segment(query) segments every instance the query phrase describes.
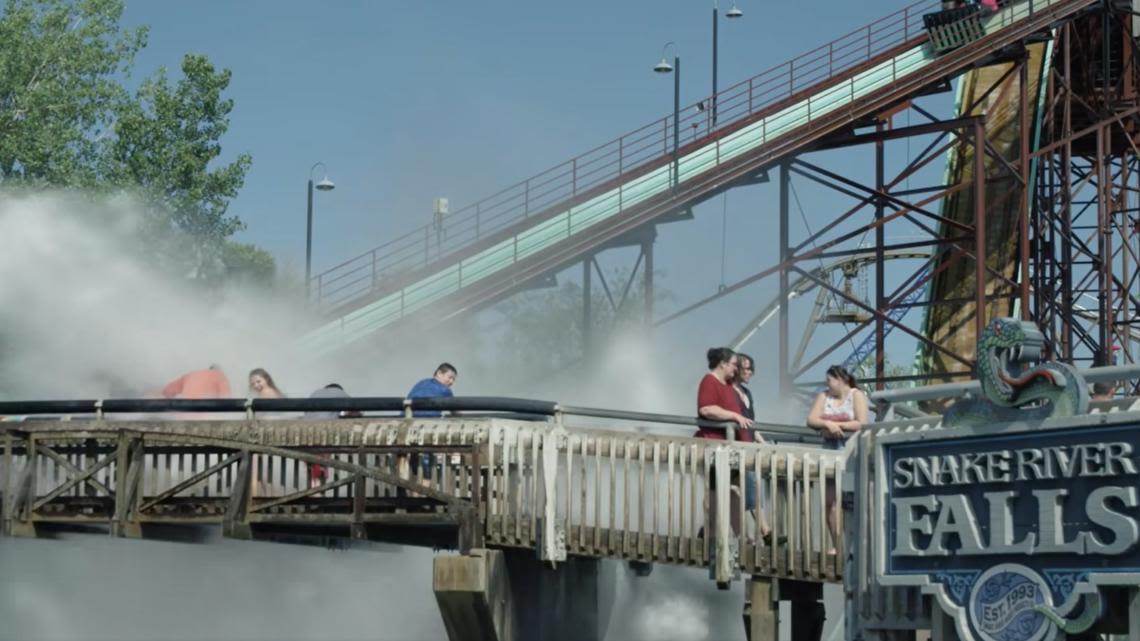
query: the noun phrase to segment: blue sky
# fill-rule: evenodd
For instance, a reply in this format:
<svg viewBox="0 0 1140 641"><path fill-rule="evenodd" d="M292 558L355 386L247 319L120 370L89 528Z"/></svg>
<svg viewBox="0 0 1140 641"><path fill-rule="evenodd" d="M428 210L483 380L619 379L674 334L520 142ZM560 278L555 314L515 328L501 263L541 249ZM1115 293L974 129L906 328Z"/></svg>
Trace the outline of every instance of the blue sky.
<svg viewBox="0 0 1140 641"><path fill-rule="evenodd" d="M164 65L175 71L184 52L201 53L234 73L228 94L235 102L230 131L222 141L226 156L250 152L254 164L230 210L249 225L239 238L270 250L284 267L300 272L304 262L305 182L312 164L323 160L338 188L315 198L314 273L430 221L432 198L446 195L455 209L671 112L672 80L651 71L666 41L676 41L683 64L682 103L693 103L711 91L711 3L688 0L539 2L535 3L342 1L322 3L269 0L170 2L128 1L124 24L151 26L149 44L136 61L139 75ZM661 280L681 304L714 292L721 279L722 210L728 219L725 271L729 282L775 263L775 186L763 185L734 191L699 207L697 220L663 227L656 251ZM741 2L744 18L720 23L720 85L724 88L905 6L898 0L860 2ZM774 279L677 324L676 336L694 336L692 351L727 340L774 292ZM804 182L796 187L805 211L792 235L802 234L804 225L821 226L846 202ZM852 175L867 171L867 156L830 155L829 165ZM775 353L772 335L751 350Z"/></svg>

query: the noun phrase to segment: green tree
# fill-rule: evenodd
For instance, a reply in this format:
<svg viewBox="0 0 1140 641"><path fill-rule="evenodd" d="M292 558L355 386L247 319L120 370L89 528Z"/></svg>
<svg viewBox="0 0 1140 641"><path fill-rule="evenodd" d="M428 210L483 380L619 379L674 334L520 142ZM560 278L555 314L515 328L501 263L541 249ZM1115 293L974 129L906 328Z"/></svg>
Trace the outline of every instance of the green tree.
<svg viewBox="0 0 1140 641"><path fill-rule="evenodd" d="M116 78L130 71L135 53L146 45L146 27L124 30L118 25L124 8L121 0L7 0L0 22L0 178L6 183L14 180L35 185L91 186L96 180L97 141L110 124L110 109L125 93Z"/></svg>
<svg viewBox="0 0 1140 641"><path fill-rule="evenodd" d="M855 372L865 389L869 391L874 390L875 368L875 354L873 353L855 368ZM884 375L889 378L909 376L913 373L911 368L896 363L887 358L884 363ZM913 381L890 381L885 384L885 389L891 390L915 387Z"/></svg>
<svg viewBox="0 0 1140 641"><path fill-rule="evenodd" d="M527 291L514 295L495 307L502 316L501 334L496 344L495 361L498 372L523 372L530 377L536 360L570 365L584 360L586 348L583 329L583 286L576 282L564 282L557 287ZM644 281L639 276L631 283L624 304L618 305L625 283L629 281L629 270L613 270L607 276L614 299L613 305L596 277L591 292L591 350L599 350L623 330L635 330L644 324ZM654 290L654 305L669 301L673 295L659 284ZM655 277L660 283L660 272L655 272Z"/></svg>
<svg viewBox="0 0 1140 641"><path fill-rule="evenodd" d="M231 79L230 70L216 69L204 55L185 55L180 77L173 82L162 68L130 92L121 83L132 72L135 54L146 45L147 28L122 29L123 0L7 0L0 21L0 179L6 189L81 188L94 195L125 191L136 194L147 215L138 246L148 259L199 280L212 282L226 276L232 266L244 278L254 273L263 278L273 257L227 246L227 239L244 226L227 208L242 186L252 158L246 153L224 163L220 139L228 130L233 101L223 97Z"/></svg>
<svg viewBox="0 0 1140 641"><path fill-rule="evenodd" d="M224 248L223 241L244 226L239 219L227 213L228 203L240 190L251 162L249 154L242 154L228 164L216 164L222 152L219 140L227 131L233 102L222 97L232 77L229 70L217 70L203 55L186 55L181 64L182 77L172 86L164 68L143 82L135 94L118 100L113 109L115 120L113 135L103 140L100 173L106 184L138 189L160 220L186 235L200 248Z"/></svg>
<svg viewBox="0 0 1140 641"><path fill-rule="evenodd" d="M222 245L221 262L227 279L267 287L274 286L276 279L276 265L273 256L264 250L253 245L227 241Z"/></svg>

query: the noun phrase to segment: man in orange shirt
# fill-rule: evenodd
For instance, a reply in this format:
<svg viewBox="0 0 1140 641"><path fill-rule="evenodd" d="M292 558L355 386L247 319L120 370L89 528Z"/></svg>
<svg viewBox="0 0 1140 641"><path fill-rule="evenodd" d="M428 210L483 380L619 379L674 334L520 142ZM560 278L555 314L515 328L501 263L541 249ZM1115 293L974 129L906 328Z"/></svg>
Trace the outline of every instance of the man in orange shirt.
<svg viewBox="0 0 1140 641"><path fill-rule="evenodd" d="M192 371L171 382L163 388L161 395L165 398L204 399L231 398L231 388L227 378L218 365L212 364L208 369Z"/></svg>

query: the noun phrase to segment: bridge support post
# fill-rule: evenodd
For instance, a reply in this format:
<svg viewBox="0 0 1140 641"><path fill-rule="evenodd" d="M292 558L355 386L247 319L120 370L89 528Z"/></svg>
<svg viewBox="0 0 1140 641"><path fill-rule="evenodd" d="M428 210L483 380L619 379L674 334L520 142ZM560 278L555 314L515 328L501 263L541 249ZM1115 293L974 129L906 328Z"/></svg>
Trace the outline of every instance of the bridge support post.
<svg viewBox="0 0 1140 641"><path fill-rule="evenodd" d="M583 292L582 309L583 313L582 320L582 350L584 359L588 364L592 355L592 272L594 261L594 256L590 254L583 262Z"/></svg>
<svg viewBox="0 0 1140 641"><path fill-rule="evenodd" d="M598 590L599 560L576 558L553 565L543 564L532 551L473 549L470 554L436 556L433 568L433 587L450 641L600 641Z"/></svg>
<svg viewBox="0 0 1140 641"><path fill-rule="evenodd" d="M935 603L931 609L931 641L958 641L959 637L954 619L948 615Z"/></svg>
<svg viewBox="0 0 1140 641"><path fill-rule="evenodd" d="M466 555L435 556L433 567L433 588L450 641L512 641L518 638L514 633L515 626L510 581L503 552L497 550L475 549Z"/></svg>
<svg viewBox="0 0 1140 641"><path fill-rule="evenodd" d="M777 580L771 578L757 576L746 581L745 588L745 598L743 612L743 619L747 641L776 641L778 637L779 622L778 609Z"/></svg>
<svg viewBox="0 0 1140 641"><path fill-rule="evenodd" d="M1129 591L1128 620L1128 641L1140 641L1140 588L1132 587Z"/></svg>
<svg viewBox="0 0 1140 641"><path fill-rule="evenodd" d="M743 618L748 641L776 641L779 637L779 601L785 600L790 602L790 629L792 641L820 641L822 634L825 615L822 599L822 584L811 582L754 576L746 582Z"/></svg>
<svg viewBox="0 0 1140 641"><path fill-rule="evenodd" d="M223 518L223 536L238 539L252 539L252 531L247 518L251 498L252 476L252 452L245 450L239 462L235 480L232 486L230 499Z"/></svg>
<svg viewBox="0 0 1140 641"><path fill-rule="evenodd" d="M824 606L822 602L823 592L821 583L785 579L779 581L780 598L790 601L791 607L791 641L820 641L822 635L825 612Z"/></svg>
<svg viewBox="0 0 1140 641"><path fill-rule="evenodd" d="M29 434L25 440L25 450L28 454L19 478L11 482L6 490L8 497L5 501L5 534L10 536L33 538L37 536L36 526L33 517L33 508L37 494L38 464L39 457L35 455L36 449L36 437Z"/></svg>
<svg viewBox="0 0 1140 641"><path fill-rule="evenodd" d="M789 206L790 164L786 161L780 164L779 193L779 258L780 262L779 279L778 352L779 382L779 391L781 398L789 398L792 392L792 379L790 375L789 344L790 339L788 306L789 284L789 269L788 260L792 253L789 244Z"/></svg>
<svg viewBox="0 0 1140 641"><path fill-rule="evenodd" d="M600 561L596 559L572 558L554 565L542 563L531 550L505 550L504 554L510 579L510 586L516 625L513 641L599 641L601 637L599 622L598 581Z"/></svg>
<svg viewBox="0 0 1140 641"><path fill-rule="evenodd" d="M11 535L13 506L15 498L15 493L13 467L13 438L11 434L6 434L4 438L4 448L3 461L0 480L0 535Z"/></svg>
<svg viewBox="0 0 1140 641"><path fill-rule="evenodd" d="M137 519L138 499L141 493L143 458L142 441L127 434L120 434L117 450L114 514L111 524L111 535L117 537L141 538L141 526Z"/></svg>

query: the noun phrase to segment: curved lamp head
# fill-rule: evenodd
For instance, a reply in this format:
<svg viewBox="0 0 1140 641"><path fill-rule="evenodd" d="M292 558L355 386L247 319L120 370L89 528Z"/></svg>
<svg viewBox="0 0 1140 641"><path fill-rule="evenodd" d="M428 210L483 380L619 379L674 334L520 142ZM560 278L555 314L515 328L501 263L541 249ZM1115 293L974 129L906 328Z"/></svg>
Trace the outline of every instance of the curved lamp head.
<svg viewBox="0 0 1140 641"><path fill-rule="evenodd" d="M725 17L731 19L743 17L743 13L734 2L731 8L725 13Z"/></svg>
<svg viewBox="0 0 1140 641"><path fill-rule="evenodd" d="M312 182L314 173L317 168L323 169L324 177L313 186L320 191L330 191L335 188L335 184L328 178L327 169L323 162L317 162L310 168L309 177L310 184Z"/></svg>
<svg viewBox="0 0 1140 641"><path fill-rule="evenodd" d="M666 53L671 46L676 50L676 46L674 42L670 41L665 44L662 50L662 57L659 63L656 64L653 68L654 72L664 74L671 73L674 69L673 65L668 62L666 55Z"/></svg>

